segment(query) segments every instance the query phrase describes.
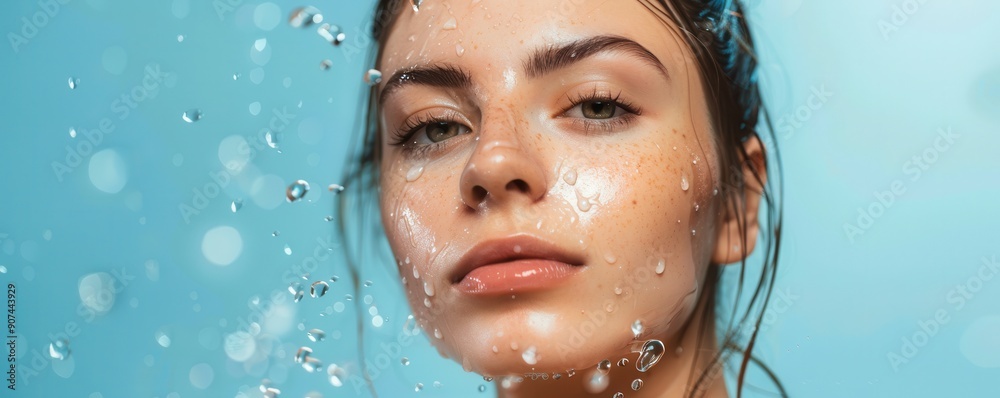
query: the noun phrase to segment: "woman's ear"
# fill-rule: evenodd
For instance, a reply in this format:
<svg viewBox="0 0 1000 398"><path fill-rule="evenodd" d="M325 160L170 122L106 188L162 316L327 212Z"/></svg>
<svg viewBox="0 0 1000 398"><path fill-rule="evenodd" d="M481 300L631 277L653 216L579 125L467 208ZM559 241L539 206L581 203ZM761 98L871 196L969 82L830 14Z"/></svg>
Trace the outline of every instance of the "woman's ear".
<svg viewBox="0 0 1000 398"><path fill-rule="evenodd" d="M715 264L728 264L741 261L753 251L756 243L759 230L758 216L760 201L766 181L766 158L762 144L756 135L752 135L743 143L745 157L738 153L738 160L744 183L741 192L734 192L723 198L721 213L718 221L715 247L711 261Z"/></svg>

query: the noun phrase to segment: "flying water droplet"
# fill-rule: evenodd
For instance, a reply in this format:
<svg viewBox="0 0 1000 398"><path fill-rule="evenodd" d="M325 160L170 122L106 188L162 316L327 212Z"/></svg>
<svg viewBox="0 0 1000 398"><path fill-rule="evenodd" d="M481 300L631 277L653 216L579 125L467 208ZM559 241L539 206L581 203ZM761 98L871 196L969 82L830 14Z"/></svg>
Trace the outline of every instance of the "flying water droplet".
<svg viewBox="0 0 1000 398"><path fill-rule="evenodd" d="M632 382L631 387L634 391L638 391L643 385L643 381L640 379L636 379Z"/></svg>
<svg viewBox="0 0 1000 398"><path fill-rule="evenodd" d="M234 81L238 80L241 76L241 74L239 73L234 73L233 76L232 75Z"/></svg>
<svg viewBox="0 0 1000 398"><path fill-rule="evenodd" d="M366 280L363 284L363 286L367 287L371 287L373 284L374 283L370 280Z"/></svg>
<svg viewBox="0 0 1000 398"><path fill-rule="evenodd" d="M77 132L75 128L70 128L69 130L69 134L71 138L75 138L77 136Z"/></svg>
<svg viewBox="0 0 1000 398"><path fill-rule="evenodd" d="M662 341L653 339L655 340L650 340L644 343L640 351L640 355L636 362L636 369L641 372L646 372L659 362L665 352L665 348Z"/></svg>
<svg viewBox="0 0 1000 398"><path fill-rule="evenodd" d="M411 2L412 8L414 12L419 12L419 8L422 3L422 0L411 0Z"/></svg>
<svg viewBox="0 0 1000 398"><path fill-rule="evenodd" d="M414 391L417 392L421 392L424 387L425 386L421 383L416 383L415 388L414 386Z"/></svg>
<svg viewBox="0 0 1000 398"><path fill-rule="evenodd" d="M486 390L486 386L484 385L479 385L478 390L480 392L485 392Z"/></svg>
<svg viewBox="0 0 1000 398"><path fill-rule="evenodd" d="M344 191L346 189L342 186L337 184L331 184L328 186L328 190L333 193L338 194Z"/></svg>
<svg viewBox="0 0 1000 398"><path fill-rule="evenodd" d="M681 179L681 189L684 191L688 191L689 187L689 183L686 176L682 176Z"/></svg>
<svg viewBox="0 0 1000 398"><path fill-rule="evenodd" d="M531 365L535 365L541 357L537 353L535 346L530 346L522 352L522 358L527 364Z"/></svg>
<svg viewBox="0 0 1000 398"><path fill-rule="evenodd" d="M193 123L199 121L203 116L201 111L197 109L190 109L192 110L185 111L182 115L182 120L188 123Z"/></svg>
<svg viewBox="0 0 1000 398"><path fill-rule="evenodd" d="M297 351L294 357L294 363L304 363L308 357L312 354L312 350L310 347L302 346Z"/></svg>
<svg viewBox="0 0 1000 398"><path fill-rule="evenodd" d="M333 45L338 46L346 40L346 35L338 25L324 24L317 30L318 34Z"/></svg>
<svg viewBox="0 0 1000 398"><path fill-rule="evenodd" d="M323 21L323 17L320 11L314 7L309 6L294 9L291 13L289 19L289 25L295 28L303 28L311 26L311 25L320 23Z"/></svg>
<svg viewBox="0 0 1000 398"><path fill-rule="evenodd" d="M69 341L66 339L58 339L50 343L49 348L49 356L54 359L61 360L67 359L70 355L71 351L70 352Z"/></svg>
<svg viewBox="0 0 1000 398"><path fill-rule="evenodd" d="M234 214L235 213L241 209L244 203L242 199L235 199L231 204L231 210Z"/></svg>
<svg viewBox="0 0 1000 398"><path fill-rule="evenodd" d="M292 254L292 250L289 245L286 244L283 250L286 255L290 255Z"/></svg>
<svg viewBox="0 0 1000 398"><path fill-rule="evenodd" d="M320 65L320 69L323 70L329 70L332 66L332 61L328 59L324 59L326 60L321 61Z"/></svg>
<svg viewBox="0 0 1000 398"><path fill-rule="evenodd" d="M656 275L662 275L665 270L665 260L663 259L659 259L656 266L655 271Z"/></svg>
<svg viewBox="0 0 1000 398"><path fill-rule="evenodd" d="M286 198L288 202L294 202L303 198L308 192L310 187L307 181L301 180L297 180L290 184L286 190Z"/></svg>
<svg viewBox="0 0 1000 398"><path fill-rule="evenodd" d="M324 281L316 281L311 285L310 290L310 295L314 298L318 298L324 296L327 292L330 286Z"/></svg>
<svg viewBox="0 0 1000 398"><path fill-rule="evenodd" d="M406 357L402 357L401 359L401 363L403 366L407 366L410 364L410 360Z"/></svg>
<svg viewBox="0 0 1000 398"><path fill-rule="evenodd" d="M642 322L638 319L637 319L632 323L631 328L631 330L634 336L634 338L638 338L640 336L644 329Z"/></svg>
<svg viewBox="0 0 1000 398"><path fill-rule="evenodd" d="M273 149L277 149L279 144L279 134L271 131L267 131L265 134L265 140L268 146Z"/></svg>
<svg viewBox="0 0 1000 398"><path fill-rule="evenodd" d="M311 357L306 357L302 363L302 367L307 371L311 373L315 372L323 367L323 365L321 361L315 358Z"/></svg>
<svg viewBox="0 0 1000 398"><path fill-rule="evenodd" d="M363 79L366 84L370 86L376 85L380 83L382 79L382 72L375 69L369 69L365 74Z"/></svg>
<svg viewBox="0 0 1000 398"><path fill-rule="evenodd" d="M307 336L310 340L314 342L318 342L322 341L325 337L325 332L320 329L312 329L307 332Z"/></svg>

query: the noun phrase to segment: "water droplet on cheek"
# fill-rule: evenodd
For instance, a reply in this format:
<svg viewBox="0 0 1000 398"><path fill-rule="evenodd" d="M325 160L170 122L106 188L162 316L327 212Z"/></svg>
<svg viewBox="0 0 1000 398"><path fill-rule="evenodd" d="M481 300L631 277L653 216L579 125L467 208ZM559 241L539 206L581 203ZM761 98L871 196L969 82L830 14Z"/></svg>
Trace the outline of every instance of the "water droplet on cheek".
<svg viewBox="0 0 1000 398"><path fill-rule="evenodd" d="M689 187L689 183L686 175L681 177L681 189L684 191L688 191Z"/></svg>
<svg viewBox="0 0 1000 398"><path fill-rule="evenodd" d="M433 284L428 281L424 281L424 291L427 296L432 297L434 296L435 292Z"/></svg>
<svg viewBox="0 0 1000 398"><path fill-rule="evenodd" d="M665 270L665 260L660 258L655 269L655 273L658 275L662 275Z"/></svg>
<svg viewBox="0 0 1000 398"><path fill-rule="evenodd" d="M453 17L444 23L443 28L445 30L451 30L456 29L457 25L457 19Z"/></svg>
<svg viewBox="0 0 1000 398"><path fill-rule="evenodd" d="M424 170L424 166L422 165L412 167L407 173L406 176L406 182L413 182L420 178Z"/></svg>
<svg viewBox="0 0 1000 398"><path fill-rule="evenodd" d="M640 379L635 379L632 383L632 385L631 386L634 391L638 391L643 385L643 381Z"/></svg>
<svg viewBox="0 0 1000 398"><path fill-rule="evenodd" d="M563 180L568 184L572 186L576 184L577 178L577 173L575 169L572 169L568 171L563 175Z"/></svg>

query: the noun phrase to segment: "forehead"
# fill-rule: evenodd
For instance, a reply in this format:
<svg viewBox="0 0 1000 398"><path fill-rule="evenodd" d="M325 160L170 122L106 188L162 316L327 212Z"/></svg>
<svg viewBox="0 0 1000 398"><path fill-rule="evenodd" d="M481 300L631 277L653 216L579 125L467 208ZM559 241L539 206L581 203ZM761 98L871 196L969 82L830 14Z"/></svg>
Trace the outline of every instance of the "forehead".
<svg viewBox="0 0 1000 398"><path fill-rule="evenodd" d="M379 65L387 75L415 65L444 62L463 66L474 73L495 70L503 71L522 64L527 54L539 48L592 36L613 34L631 39L646 47L664 62L684 49L659 6L643 0L424 0L416 13L410 5L410 0L405 0L387 38Z"/></svg>

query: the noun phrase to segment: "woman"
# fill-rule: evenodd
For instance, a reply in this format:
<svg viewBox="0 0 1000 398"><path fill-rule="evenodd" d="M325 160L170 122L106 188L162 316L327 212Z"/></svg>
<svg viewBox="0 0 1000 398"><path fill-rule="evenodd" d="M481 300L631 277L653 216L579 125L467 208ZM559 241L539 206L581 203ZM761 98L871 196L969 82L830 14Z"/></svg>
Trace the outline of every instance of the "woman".
<svg viewBox="0 0 1000 398"><path fill-rule="evenodd" d="M720 367L737 352L735 390L740 395L762 313L774 280L780 219L767 177L765 148L758 137L760 107L751 37L739 2L708 0L570 0L543 2L524 0L430 0L422 1L379 1L374 34L379 44L374 63L384 78L373 86L362 153L347 179L363 194L377 194L382 224L416 320L442 355L489 379L496 379L501 397L610 396L620 391L631 397L728 396ZM739 263L733 298L746 286L751 300L727 306L733 310L717 317L716 304L724 264ZM760 275L744 274L747 255L757 247L758 234L767 238ZM767 207L766 220L757 220L762 199ZM348 205L340 203L343 217L349 215Z"/></svg>

